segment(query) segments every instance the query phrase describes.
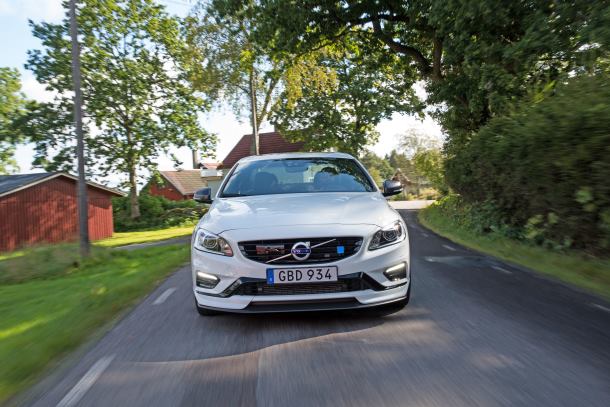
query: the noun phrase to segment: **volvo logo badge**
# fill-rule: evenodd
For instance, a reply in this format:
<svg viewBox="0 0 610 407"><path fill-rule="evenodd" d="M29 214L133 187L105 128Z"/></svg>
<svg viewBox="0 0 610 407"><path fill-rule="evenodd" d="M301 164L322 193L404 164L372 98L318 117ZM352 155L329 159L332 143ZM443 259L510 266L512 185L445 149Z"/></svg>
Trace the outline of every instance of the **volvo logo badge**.
<svg viewBox="0 0 610 407"><path fill-rule="evenodd" d="M291 251L292 256L297 260L302 261L306 260L310 257L311 253L310 242L297 242L292 246Z"/></svg>

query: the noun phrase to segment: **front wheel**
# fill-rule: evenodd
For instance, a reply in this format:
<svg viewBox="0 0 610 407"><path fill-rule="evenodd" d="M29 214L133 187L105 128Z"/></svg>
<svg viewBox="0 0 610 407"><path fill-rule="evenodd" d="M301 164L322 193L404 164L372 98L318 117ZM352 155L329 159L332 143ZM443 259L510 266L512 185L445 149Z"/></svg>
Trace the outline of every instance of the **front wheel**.
<svg viewBox="0 0 610 407"><path fill-rule="evenodd" d="M219 313L217 311L208 309L203 307L200 307L196 300L195 301L196 309L201 316L211 316L216 315Z"/></svg>

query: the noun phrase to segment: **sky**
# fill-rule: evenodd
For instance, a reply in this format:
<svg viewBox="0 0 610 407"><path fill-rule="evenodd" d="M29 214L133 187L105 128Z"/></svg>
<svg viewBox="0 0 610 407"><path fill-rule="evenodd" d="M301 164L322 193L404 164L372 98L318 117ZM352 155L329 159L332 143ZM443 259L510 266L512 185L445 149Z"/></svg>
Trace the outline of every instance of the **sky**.
<svg viewBox="0 0 610 407"><path fill-rule="evenodd" d="M61 0L0 0L0 36L3 40L0 44L0 66L17 68L21 72L22 90L29 98L42 101L50 99L50 95L41 84L37 82L32 73L24 69L27 55L27 50L41 48L40 42L32 36L27 20L54 22L60 21L63 15ZM441 128L429 117L422 121L415 117L395 114L391 119L382 121L377 127L380 137L377 143L370 148L379 155L383 155L398 147L400 135L411 129L416 129L422 133L441 138ZM217 134L219 141L216 152L216 159L222 160L242 136L250 132L247 120L237 118L228 107L221 107L202 117L202 125L207 131ZM32 146L27 145L17 148L16 157L22 172L36 172L40 170L30 168L33 155ZM157 0L166 7L168 12L184 17L190 9L189 0ZM173 151L187 168L191 161L191 152L184 148ZM159 170L173 170L173 162L165 155L158 160ZM268 124L263 124L261 131L273 130Z"/></svg>

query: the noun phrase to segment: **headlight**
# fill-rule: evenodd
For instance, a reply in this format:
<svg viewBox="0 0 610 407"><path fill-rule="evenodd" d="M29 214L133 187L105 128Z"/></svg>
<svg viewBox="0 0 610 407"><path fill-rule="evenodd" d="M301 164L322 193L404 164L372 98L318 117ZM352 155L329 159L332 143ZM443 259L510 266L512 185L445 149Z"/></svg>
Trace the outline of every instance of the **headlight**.
<svg viewBox="0 0 610 407"><path fill-rule="evenodd" d="M391 225L382 229L378 230L373 236L369 245L368 250L374 250L394 244L398 243L404 240L406 235L404 226L401 221L396 221Z"/></svg>
<svg viewBox="0 0 610 407"><path fill-rule="evenodd" d="M206 252L227 256L233 256L233 252L230 246L226 240L210 232L206 231L202 229L198 229L194 241L194 247L199 250Z"/></svg>

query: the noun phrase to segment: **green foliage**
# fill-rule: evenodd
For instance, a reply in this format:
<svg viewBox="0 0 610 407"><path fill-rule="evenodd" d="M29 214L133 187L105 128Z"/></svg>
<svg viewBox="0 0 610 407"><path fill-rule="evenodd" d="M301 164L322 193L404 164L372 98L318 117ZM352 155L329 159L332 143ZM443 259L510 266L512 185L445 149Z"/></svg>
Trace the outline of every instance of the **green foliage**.
<svg viewBox="0 0 610 407"><path fill-rule="evenodd" d="M255 37L258 43L271 48L277 54L291 53L299 55L348 38L361 45L363 56L372 65L377 63L375 50L399 56L403 71L424 81L429 95L428 104L439 106L436 115L458 146L491 118L508 112L513 102L536 88L541 89L550 82L570 72L601 71L608 68L608 46L610 42L610 2L585 0L565 1L544 0L503 2L500 7L496 1L439 0L420 2L398 2L394 0L366 0L355 2L338 2L334 0L272 0L260 2L245 0L214 0L225 13L233 14L246 8L250 14L256 16ZM406 92L412 84L408 83L401 89Z"/></svg>
<svg viewBox="0 0 610 407"><path fill-rule="evenodd" d="M466 201L460 195L451 194L444 197L437 202L432 209L445 219L460 228L471 231L480 235L497 234L506 237L518 240L523 240L523 230L515 227L511 227L502 222L501 217L501 213L493 203L486 202L481 204L472 204Z"/></svg>
<svg viewBox="0 0 610 407"><path fill-rule="evenodd" d="M415 81L414 77L403 70L398 57L384 52L376 44L364 49L353 42L345 40L296 59L304 61L308 69L299 68L299 75L289 75L277 109L273 114L271 120L283 135L294 141L304 141L308 150L325 150L332 149L357 155L363 152L366 146L375 143L379 137L375 127L383 119L390 118L394 112L418 112L421 108L421 104L412 88L404 86Z"/></svg>
<svg viewBox="0 0 610 407"><path fill-rule="evenodd" d="M411 159L419 152L429 150L440 150L442 146L442 142L440 138L422 132L412 128L413 129L407 129L400 137L400 149L403 151L406 158Z"/></svg>
<svg viewBox="0 0 610 407"><path fill-rule="evenodd" d="M604 75L580 77L558 84L553 94L536 103L525 103L511 115L494 119L473 137L469 143L459 148L455 148L447 161L447 175L449 184L469 202L496 207L494 218L498 223L525 230L524 237L538 243L557 248L574 247L597 253L607 252L610 245L610 230L608 221L610 212L610 115L610 80Z"/></svg>
<svg viewBox="0 0 610 407"><path fill-rule="evenodd" d="M448 194L448 187L445 180L445 175L444 162L442 152L438 149L431 149L429 150L422 150L416 153L413 158L413 162L417 171L421 174L430 182L432 186L442 194Z"/></svg>
<svg viewBox="0 0 610 407"><path fill-rule="evenodd" d="M251 14L243 9L235 12L239 15L222 15L212 2L199 1L185 20L183 26L186 37L186 47L183 55L188 67L188 78L193 87L219 103L230 103L237 117L242 116L245 110L252 121L252 112L256 111L256 127L257 131L278 103L278 88L284 76L290 60L279 56L272 58L261 47L256 45L252 38L253 27L256 23Z"/></svg>
<svg viewBox="0 0 610 407"><path fill-rule="evenodd" d="M178 226L186 226L194 224L205 214L207 208L193 200L173 201L163 197L151 195L144 190L138 197L138 200L141 213L139 218L133 219L130 215L130 201L129 197L125 197L113 198L113 207L114 227L116 232L131 231L164 228Z"/></svg>
<svg viewBox="0 0 610 407"><path fill-rule="evenodd" d="M14 158L14 152L15 144L23 140L23 136L15 124L25 112L27 103L25 97L21 92L20 75L16 69L0 67L0 174L5 174L19 171L19 169Z"/></svg>
<svg viewBox="0 0 610 407"><path fill-rule="evenodd" d="M360 157L360 161L374 177L379 186L384 181L382 180L390 179L393 177L396 170L392 167L387 159L380 157L371 151L367 151ZM372 173L376 173L379 177L378 180Z"/></svg>
<svg viewBox="0 0 610 407"><path fill-rule="evenodd" d="M419 219L422 224L435 232L460 244L514 263L522 265L540 273L545 274L590 291L610 298L610 258L602 259L571 250L557 251L538 246L529 241L517 240L506 230L493 230L489 227L481 228L482 223L489 223L490 207L482 211L480 206L470 205L455 195L451 195L431 205L427 208L419 212Z"/></svg>
<svg viewBox="0 0 610 407"><path fill-rule="evenodd" d="M204 101L196 95L187 81L182 59L186 45L177 18L168 15L163 8L151 0L85 0L80 2L78 20L80 37L85 123L88 135L86 142L89 170L98 175L125 174L132 198L131 217L138 217L136 190L138 173L143 169L154 170L157 158L174 146L209 151L215 146L215 137L205 132L200 126L197 115L206 108ZM36 164L49 170L72 169L75 163L73 146L71 54L68 17L58 24L30 22L33 35L42 42L42 49L29 51L27 67L48 90L57 92L53 102L43 104L29 115L24 127L36 145Z"/></svg>

